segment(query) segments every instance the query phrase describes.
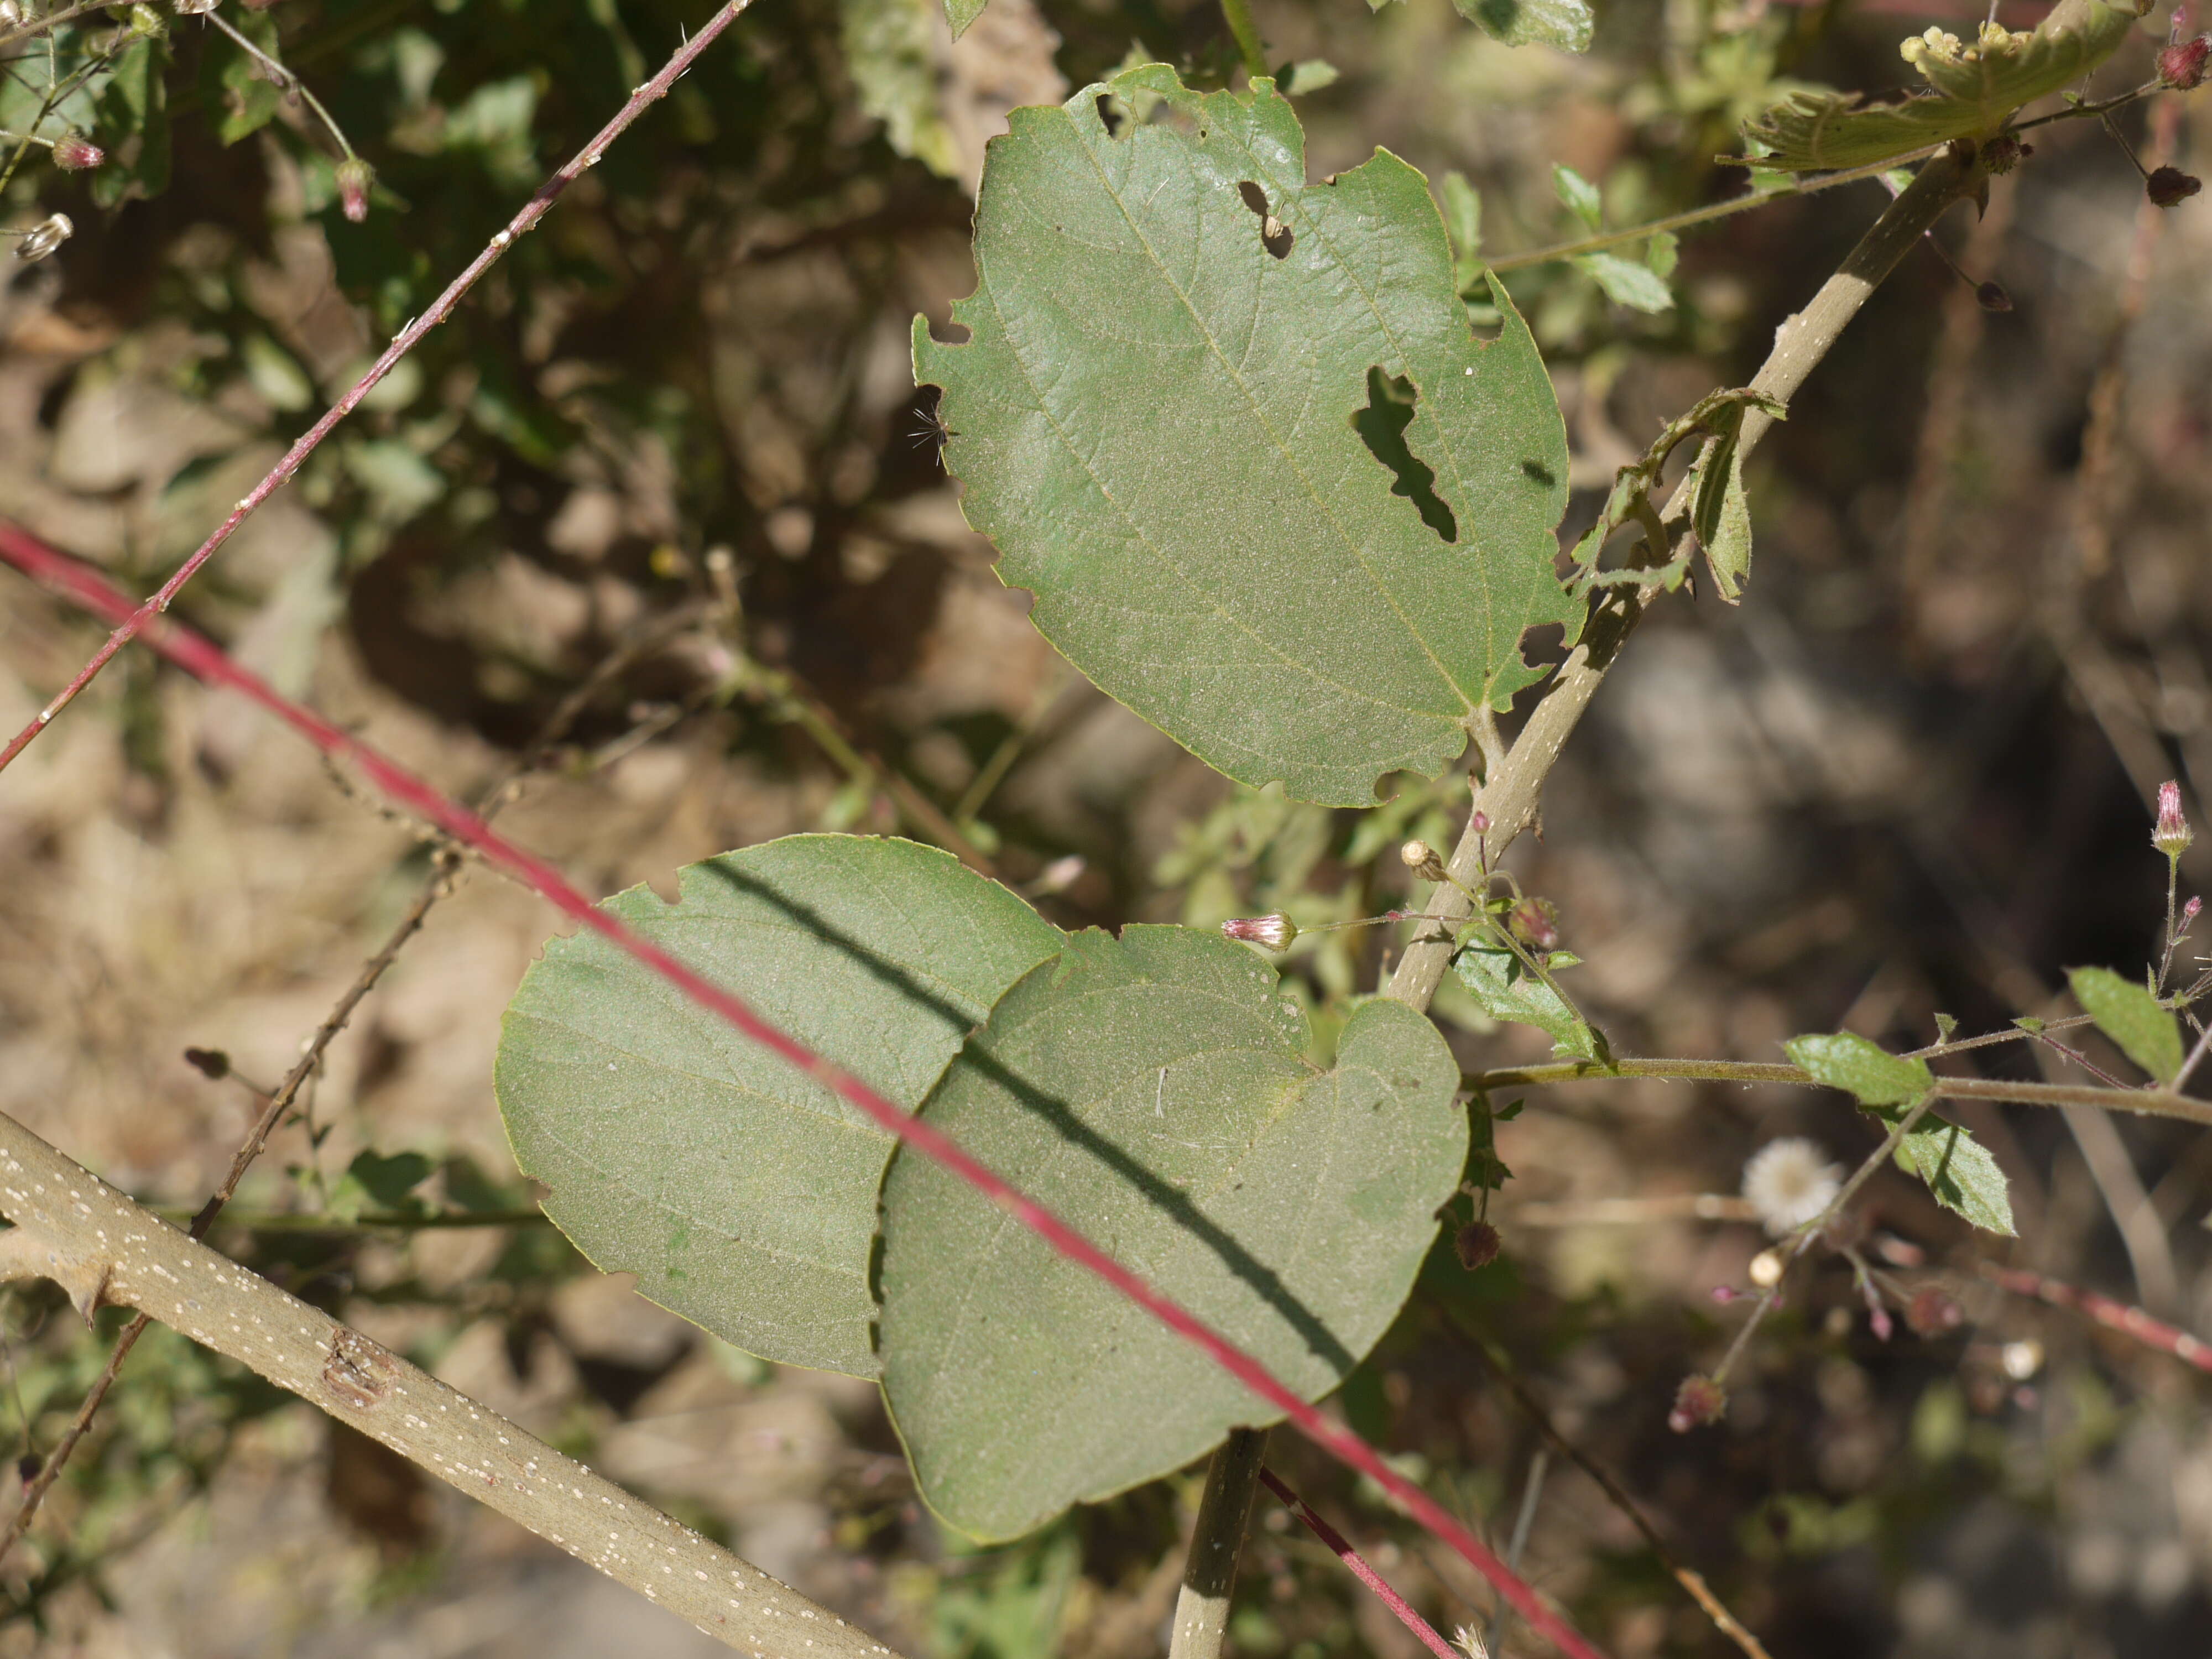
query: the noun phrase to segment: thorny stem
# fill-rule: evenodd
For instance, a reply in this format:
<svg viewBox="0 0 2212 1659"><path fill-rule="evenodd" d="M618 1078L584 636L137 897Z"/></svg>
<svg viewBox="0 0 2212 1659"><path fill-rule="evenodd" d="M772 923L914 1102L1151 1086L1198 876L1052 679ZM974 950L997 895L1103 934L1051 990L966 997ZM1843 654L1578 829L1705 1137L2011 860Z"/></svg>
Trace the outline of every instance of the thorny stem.
<svg viewBox="0 0 2212 1659"><path fill-rule="evenodd" d="M219 10L203 14L204 20L216 27L263 67L271 82L280 92L297 94L315 114L337 143L344 157L350 161L356 154L345 133L319 100L293 70L256 45L222 15Z"/></svg>
<svg viewBox="0 0 2212 1659"><path fill-rule="evenodd" d="M578 154L549 179L421 316L410 321L364 374L289 448L264 477L237 503L222 524L156 592L121 623L68 685L0 750L0 769L4 769L99 673L120 649L169 607L184 586L256 509L287 482L326 437L429 331L446 320L471 289L520 236L528 233L574 181L599 161L605 148L637 120L747 9L751 0L730 0L683 44L657 74L635 90L621 108Z"/></svg>
<svg viewBox="0 0 2212 1659"><path fill-rule="evenodd" d="M749 1003L599 908L547 860L521 848L369 744L282 694L196 633L165 618L145 635L150 647L199 678L240 694L279 719L329 757L351 765L391 801L439 827L737 1031L842 1097L884 1131L968 1185L1076 1267L1093 1275L1194 1347L1332 1458L1376 1482L1405 1512L1486 1577L1530 1625L1571 1659L1598 1659L1598 1651L1540 1593L1505 1566L1481 1540L1360 1437L1322 1413L1254 1356L1091 1242L1060 1216L1000 1177L942 1130L903 1109L861 1079L756 1012ZM88 568L63 556L21 530L0 521L0 558L118 625L131 616L130 600Z"/></svg>
<svg viewBox="0 0 2212 1659"><path fill-rule="evenodd" d="M1789 1271L1843 1212L1852 1197L1902 1144L1906 1136L1930 1110L1940 1096L1931 1089L1897 1121L1884 1140L1858 1167L1818 1216L1800 1226L1773 1285L1765 1291L1711 1376L1714 1383L1723 1383L1758 1327L1782 1298Z"/></svg>
<svg viewBox="0 0 2212 1659"><path fill-rule="evenodd" d="M223 1182L190 1220L188 1237L203 1241L246 1172L336 1037L441 899L451 893L460 861L459 851L450 846L438 853L434 869L381 947L366 963L310 1038L300 1060L272 1091L257 1091L264 1108L237 1152ZM567 734L595 693L642 655L700 619L704 608L683 606L635 631L556 705L530 748L479 793L480 808L489 818L511 800L516 786ZM26 1533L45 1498L83 1438L149 1320L141 1312L119 1334L106 1362L70 1425L25 1488L0 1542L0 1560Z"/></svg>
<svg viewBox="0 0 2212 1659"><path fill-rule="evenodd" d="M1611 590L1595 605L1583 634L1501 762L1491 767L1474 803L1490 827L1479 835L1472 817L1449 862L1448 871L1461 882L1475 879L1537 816L1544 781L1647 601L1637 590ZM1948 149L1931 159L1911 184L1886 210L1801 313L1784 321L1768 359L1751 382L1751 389L1782 404L1788 402L1869 296L1943 211L1977 187L1980 171L1958 150ZM1449 963L1457 931L1472 911L1462 892L1447 882L1431 890L1425 925L1406 948L1385 994L1425 1012ZM1752 405L1744 412L1739 442L1747 453L1771 425L1772 416ZM1679 490L1666 515L1672 522L1687 515L1687 497Z"/></svg>
<svg viewBox="0 0 2212 1659"><path fill-rule="evenodd" d="M1255 79L1267 77L1270 73L1262 42L1251 12L1249 0L1220 0L1222 12L1237 45L1249 77Z"/></svg>
<svg viewBox="0 0 2212 1659"><path fill-rule="evenodd" d="M1466 1659L1465 1654L1448 1643L1376 1571L1344 1536L1272 1470L1261 1466L1258 1473L1259 1480L1390 1610L1416 1638L1441 1659Z"/></svg>
<svg viewBox="0 0 2212 1659"><path fill-rule="evenodd" d="M744 1652L783 1659L879 1659L891 1651L842 1620L375 1343L161 1221L9 1118L0 1115L0 1199L15 1226L0 1237L0 1279L45 1277L61 1284L88 1319L100 1305L133 1305L245 1365L691 1622L708 1635Z"/></svg>

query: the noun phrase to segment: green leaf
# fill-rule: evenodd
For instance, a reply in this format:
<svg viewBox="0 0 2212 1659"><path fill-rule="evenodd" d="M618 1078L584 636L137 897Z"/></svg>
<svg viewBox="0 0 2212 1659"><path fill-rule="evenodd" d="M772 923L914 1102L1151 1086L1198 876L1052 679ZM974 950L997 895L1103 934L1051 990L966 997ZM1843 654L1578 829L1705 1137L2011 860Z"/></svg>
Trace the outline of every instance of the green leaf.
<svg viewBox="0 0 2212 1659"><path fill-rule="evenodd" d="M1389 1326L1408 1292L1467 1158L1468 1115L1454 1103L1459 1069L1437 1029L1402 1004L1376 999L1358 1006L1342 1030L1334 1071L1307 1063L1304 1022L1264 963L1209 932L1131 925L1119 939L1086 931L1006 995L924 1106L923 1117L1266 1364L1309 1400L1335 1388ZM884 1395L930 1506L952 1526L987 1540L1022 1535L1074 1502L1097 1500L1185 1465L1234 1427L1277 1417L1191 1345L933 1164L902 1152L884 1181L881 1346Z"/></svg>
<svg viewBox="0 0 2212 1659"><path fill-rule="evenodd" d="M1603 252L1577 256L1574 263L1594 279L1613 302L1652 314L1673 308L1674 298L1667 283L1647 265Z"/></svg>
<svg viewBox="0 0 2212 1659"><path fill-rule="evenodd" d="M2102 967L2069 969L2069 981L2076 1000L2098 1027L2136 1065L2161 1085L2170 1084L2183 1065L2185 1047L2179 1023L2172 1012L2160 1006L2148 989Z"/></svg>
<svg viewBox="0 0 2212 1659"><path fill-rule="evenodd" d="M1590 231L1595 232L1601 228L1602 205L1599 187L1565 164L1555 164L1553 167L1554 190L1560 202L1579 218Z"/></svg>
<svg viewBox="0 0 2212 1659"><path fill-rule="evenodd" d="M1305 183L1302 133L1289 105L1263 78L1247 93L1194 94L1158 64L1085 88L1060 107L1015 110L1010 135L991 144L977 216L978 292L953 308L972 342L942 345L915 324L916 379L944 387L947 467L967 484L963 511L1000 547L1001 578L1036 594L1032 619L1098 685L1231 777L1328 805L1372 805L1375 781L1394 769L1435 776L1464 749L1475 713L1540 678L1519 650L1528 628L1558 622L1574 637L1581 617L1552 569L1567 477L1564 424L1532 337L1502 293L1503 335L1487 347L1474 338L1457 292L1443 220L1421 175L1388 152L1320 185ZM1163 100L1172 118L1107 129L1101 94Z"/></svg>
<svg viewBox="0 0 2212 1659"><path fill-rule="evenodd" d="M1896 104L1863 107L1856 96L1801 89L1745 125L1754 167L1802 171L1866 166L1955 138L1992 134L2021 106L2070 85L2098 66L2127 39L2138 14L2094 0L2063 0L2032 33L2013 33L1990 24L1970 44L1936 28L1905 43L1904 53L1929 84L1930 94Z"/></svg>
<svg viewBox="0 0 2212 1659"><path fill-rule="evenodd" d="M246 52L231 43L218 50L211 42L206 56L222 58L220 82L224 114L217 130L220 142L228 147L258 131L277 115L283 106L284 94ZM266 13L245 11L235 26L255 45L274 58L278 54L276 21Z"/></svg>
<svg viewBox="0 0 2212 1659"><path fill-rule="evenodd" d="M1741 440L1743 407L1740 404L1724 407L1711 417L1712 434L1701 451L1690 474L1692 528L1703 549L1718 595L1729 605L1740 603L1752 557L1752 527L1742 472L1743 453Z"/></svg>
<svg viewBox="0 0 2212 1659"><path fill-rule="evenodd" d="M2007 1181L1990 1153L1962 1127L1929 1116L1923 1119L1899 1146L1895 1157L1899 1168L1923 1179L1940 1204L1960 1215L1974 1226L2008 1237L2014 1233Z"/></svg>
<svg viewBox="0 0 2212 1659"><path fill-rule="evenodd" d="M1448 234L1455 259L1464 262L1479 258L1481 246L1481 203L1480 194L1463 173L1455 169L1443 175L1441 194Z"/></svg>
<svg viewBox="0 0 2212 1659"><path fill-rule="evenodd" d="M885 139L898 154L914 157L943 177L957 178L961 171L959 147L942 113L939 96L940 73L936 54L935 0L841 0L841 42L862 112L884 123Z"/></svg>
<svg viewBox="0 0 2212 1659"><path fill-rule="evenodd" d="M1583 0L1453 0L1460 14L1502 42L1513 46L1540 43L1577 54L1589 49L1594 28L1594 14Z"/></svg>
<svg viewBox="0 0 2212 1659"><path fill-rule="evenodd" d="M957 40L963 34L984 9L987 0L945 0L945 13L952 37Z"/></svg>
<svg viewBox="0 0 2212 1659"><path fill-rule="evenodd" d="M327 1212L339 1220L349 1222L371 1207L388 1211L414 1210L427 1213L428 1207L419 1200L409 1201L409 1194L431 1175L434 1166L428 1158L410 1150L386 1158L367 1149L356 1155L330 1194Z"/></svg>
<svg viewBox="0 0 2212 1659"><path fill-rule="evenodd" d="M1303 96L1315 93L1337 82L1341 77L1341 73L1332 63L1320 59L1300 60L1291 66L1281 82L1282 89L1286 95Z"/></svg>
<svg viewBox="0 0 2212 1659"><path fill-rule="evenodd" d="M1679 239L1674 232L1661 231L1653 234L1647 246L1644 264L1652 275L1663 282L1671 277L1679 263Z"/></svg>
<svg viewBox="0 0 2212 1659"><path fill-rule="evenodd" d="M554 941L517 990L505 1018L495 1084L519 1165L551 1188L546 1212L601 1268L636 1273L641 1292L750 1352L782 1362L872 1376L868 1266L881 1176L894 1141L854 1107L732 1030L592 933ZM765 1018L908 1109L921 1102L965 1037L1010 984L1060 949L1062 936L1005 889L969 872L947 854L900 841L799 835L687 866L674 907L640 886L605 902L604 908L744 997Z"/></svg>
<svg viewBox="0 0 2212 1659"><path fill-rule="evenodd" d="M1559 1051L1573 1057L1596 1059L1597 1052L1592 1030L1556 992L1528 970L1514 952L1500 945L1474 943L1460 951L1453 959L1454 970L1485 1013L1492 1018L1536 1026L1553 1036Z"/></svg>
<svg viewBox="0 0 2212 1659"><path fill-rule="evenodd" d="M167 55L166 40L155 34L136 41L118 54L98 98L94 135L120 134L121 141L111 145L109 161L92 173L88 185L94 203L103 208L114 206L128 198L155 196L167 188L170 178L171 147L164 73Z"/></svg>
<svg viewBox="0 0 2212 1659"><path fill-rule="evenodd" d="M1905 1105L1917 1101L1933 1086L1934 1079L1924 1061L1893 1057L1871 1041L1851 1033L1800 1036L1784 1045L1790 1060L1820 1083L1851 1094L1864 1106Z"/></svg>

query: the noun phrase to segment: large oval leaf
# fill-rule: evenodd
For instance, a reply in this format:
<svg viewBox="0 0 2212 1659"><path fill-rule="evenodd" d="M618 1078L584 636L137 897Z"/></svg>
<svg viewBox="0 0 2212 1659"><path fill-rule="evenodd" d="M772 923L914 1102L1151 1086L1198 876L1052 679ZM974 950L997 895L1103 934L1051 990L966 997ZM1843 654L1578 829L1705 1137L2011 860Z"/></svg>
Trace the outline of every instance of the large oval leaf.
<svg viewBox="0 0 2212 1659"><path fill-rule="evenodd" d="M1011 134L991 143L975 223L979 289L953 311L972 340L945 346L915 325L916 379L944 388L947 467L967 484L966 514L1000 549L1002 579L1034 591L1036 624L1099 686L1232 778L1333 805L1370 803L1378 775L1399 769L1434 775L1464 748L1470 712L1534 680L1519 647L1528 628L1578 617L1552 570L1567 478L1564 424L1533 340L1502 292L1503 335L1486 347L1470 331L1440 216L1419 172L1387 152L1321 185L1306 184L1301 128L1267 80L1243 94L1196 94L1158 64L1085 88L1060 107L1015 110ZM1106 94L1138 110L1164 108L1164 123L1103 115Z"/></svg>
<svg viewBox="0 0 2212 1659"><path fill-rule="evenodd" d="M551 1188L545 1212L600 1268L635 1273L641 1293L753 1353L786 1363L874 1376L868 1272L881 1176L895 1141L847 1103L710 1015L592 933L553 941L525 978L505 1016L495 1082L517 1163ZM968 871L947 854L899 840L800 835L686 866L674 907L640 886L604 902L617 918L746 998L767 1018L905 1107L920 1103L972 1029L1010 985L1060 948L1064 936L1007 890Z"/></svg>
<svg viewBox="0 0 2212 1659"><path fill-rule="evenodd" d="M1378 1339L1405 1298L1465 1164L1468 1133L1456 1064L1434 1026L1403 1004L1377 1000L1358 1008L1342 1034L1336 1067L1323 1073L1305 1060L1304 1018L1278 995L1273 973L1241 948L1194 930L1133 925L1119 940L1090 931L1009 992L923 1107L926 1119L1262 1361L1309 1399L1334 1388ZM951 1524L985 1540L1024 1534L1073 1502L1101 1498L1183 1465L1234 1427L1279 1417L1203 1354L934 1165L902 1152L884 1180L881 1341L884 1392L926 1499Z"/></svg>

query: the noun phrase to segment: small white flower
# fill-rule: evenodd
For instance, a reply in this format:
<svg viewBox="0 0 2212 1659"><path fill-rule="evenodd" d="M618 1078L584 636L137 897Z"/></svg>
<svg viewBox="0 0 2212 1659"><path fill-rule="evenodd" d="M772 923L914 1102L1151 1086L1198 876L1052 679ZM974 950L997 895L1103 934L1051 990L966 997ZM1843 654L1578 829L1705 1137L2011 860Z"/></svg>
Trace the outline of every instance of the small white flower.
<svg viewBox="0 0 2212 1659"><path fill-rule="evenodd" d="M1808 1139L1791 1137L1773 1140L1759 1150L1744 1167L1741 1191L1770 1234L1779 1237L1820 1215L1834 1200L1840 1188L1841 1170L1825 1160L1821 1147Z"/></svg>

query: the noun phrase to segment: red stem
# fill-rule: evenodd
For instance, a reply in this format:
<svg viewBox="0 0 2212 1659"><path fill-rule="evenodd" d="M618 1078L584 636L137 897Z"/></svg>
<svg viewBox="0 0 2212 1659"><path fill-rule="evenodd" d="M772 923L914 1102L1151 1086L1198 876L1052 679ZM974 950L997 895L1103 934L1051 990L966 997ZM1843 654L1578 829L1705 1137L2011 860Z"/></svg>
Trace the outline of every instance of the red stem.
<svg viewBox="0 0 2212 1659"><path fill-rule="evenodd" d="M533 228L574 180L599 162L606 146L629 127L648 106L661 98L708 46L746 9L751 0L731 0L674 53L659 72L639 88L585 148L549 179L421 316L410 320L357 382L297 440L268 473L153 596L123 618L100 648L74 678L0 752L0 770L3 770L100 672L115 654L170 605L182 587L252 514L289 479L326 436L429 331L444 322L467 292L519 238Z"/></svg>
<svg viewBox="0 0 2212 1659"><path fill-rule="evenodd" d="M1261 1481L1347 1566L1430 1650L1443 1659L1468 1659L1466 1655L1443 1638L1362 1558L1351 1544L1276 1474L1263 1466L1260 1473Z"/></svg>
<svg viewBox="0 0 2212 1659"><path fill-rule="evenodd" d="M1390 1468L1366 1442L1324 1417L1249 1355L1095 1247L1067 1224L994 1174L935 1127L910 1116L857 1078L769 1024L737 995L711 982L593 904L549 864L500 836L480 817L452 801L378 751L279 693L204 637L164 617L144 635L149 647L202 679L240 693L290 725L329 757L349 761L388 797L435 824L732 1025L860 1109L884 1130L965 1181L1070 1260L1093 1273L1205 1352L1330 1455L1378 1482L1413 1518L1471 1564L1530 1625L1574 1659L1602 1659L1598 1651L1484 1545L1425 1492ZM132 615L131 600L89 568L53 551L18 527L0 522L0 558L112 622Z"/></svg>
<svg viewBox="0 0 2212 1659"><path fill-rule="evenodd" d="M2212 1372L2212 1344L2157 1319L2140 1308L2033 1273L1985 1265L1981 1270L1984 1276L2007 1291L2075 1311L2098 1323L2170 1354L2204 1371Z"/></svg>

